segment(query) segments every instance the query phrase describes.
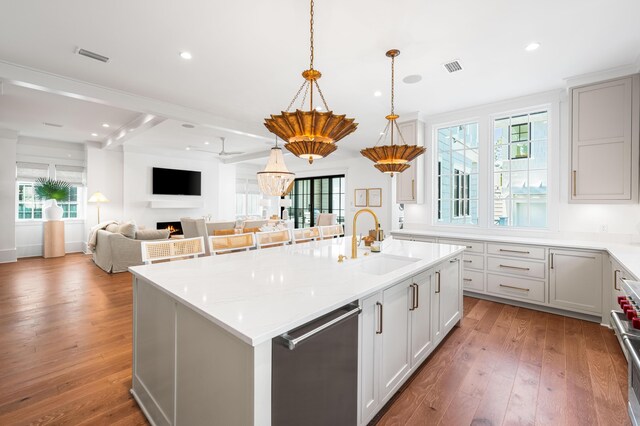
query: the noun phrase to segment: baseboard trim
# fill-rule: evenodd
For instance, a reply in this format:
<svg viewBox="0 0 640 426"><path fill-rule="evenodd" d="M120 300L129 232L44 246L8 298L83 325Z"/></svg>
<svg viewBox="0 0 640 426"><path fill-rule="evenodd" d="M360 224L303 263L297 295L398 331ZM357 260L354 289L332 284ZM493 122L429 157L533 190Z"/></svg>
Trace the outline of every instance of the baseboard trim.
<svg viewBox="0 0 640 426"><path fill-rule="evenodd" d="M9 249L5 250L0 250L0 263L9 263L16 262L17 260L17 250L15 249Z"/></svg>
<svg viewBox="0 0 640 426"><path fill-rule="evenodd" d="M17 258L32 257L40 257L44 255L43 246L44 245L38 244L34 245L30 245L22 246L17 247L16 252ZM86 243L82 241L73 241L71 242L65 242L65 253L84 253L84 247Z"/></svg>
<svg viewBox="0 0 640 426"><path fill-rule="evenodd" d="M486 294L468 291L463 291L464 296L492 301L505 304L536 310L554 314L598 323L603 325L601 316L592 315L574 312L547 306L535 304L509 299L499 297Z"/></svg>

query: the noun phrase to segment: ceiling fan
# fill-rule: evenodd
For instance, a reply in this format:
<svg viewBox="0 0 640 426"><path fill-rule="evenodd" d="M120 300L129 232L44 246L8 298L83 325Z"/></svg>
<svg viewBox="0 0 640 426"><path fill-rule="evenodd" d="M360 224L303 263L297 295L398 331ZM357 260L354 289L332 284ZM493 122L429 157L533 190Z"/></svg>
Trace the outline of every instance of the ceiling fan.
<svg viewBox="0 0 640 426"><path fill-rule="evenodd" d="M244 152L238 151L226 151L225 148L225 142L226 138L224 137L220 137L222 144L221 150L218 152L213 152L199 148L199 147L192 146L188 147L192 150L210 153L222 157L244 154Z"/></svg>

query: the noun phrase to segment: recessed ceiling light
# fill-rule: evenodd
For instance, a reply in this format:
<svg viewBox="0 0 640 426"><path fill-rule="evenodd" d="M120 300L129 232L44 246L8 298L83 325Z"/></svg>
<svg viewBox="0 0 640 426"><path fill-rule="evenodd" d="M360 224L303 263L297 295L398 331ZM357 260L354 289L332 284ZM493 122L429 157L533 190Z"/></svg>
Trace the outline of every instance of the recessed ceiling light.
<svg viewBox="0 0 640 426"><path fill-rule="evenodd" d="M91 136L96 137L99 135L96 133L91 133Z"/></svg>
<svg viewBox="0 0 640 426"><path fill-rule="evenodd" d="M104 128L108 128L111 126L107 123L103 123L102 126Z"/></svg>
<svg viewBox="0 0 640 426"><path fill-rule="evenodd" d="M403 82L407 84L414 84L419 82L423 79L422 78L421 76L416 74L417 75L410 75L403 78Z"/></svg>
<svg viewBox="0 0 640 426"><path fill-rule="evenodd" d="M191 148L190 147L186 147L186 149L188 152Z"/></svg>
<svg viewBox="0 0 640 426"><path fill-rule="evenodd" d="M182 51L184 52L180 52L180 57L183 59L188 60L192 59L192 55L191 53L187 51Z"/></svg>
<svg viewBox="0 0 640 426"><path fill-rule="evenodd" d="M385 132L380 132L380 134L381 136L385 134Z"/></svg>
<svg viewBox="0 0 640 426"><path fill-rule="evenodd" d="M382 96L382 92L380 91L375 91L374 94L375 97L379 97Z"/></svg>
<svg viewBox="0 0 640 426"><path fill-rule="evenodd" d="M204 141L205 146L206 145L209 145L211 143L208 141Z"/></svg>
<svg viewBox="0 0 640 426"><path fill-rule="evenodd" d="M195 127L193 124L185 123L181 125L183 126L181 127L192 129Z"/></svg>
<svg viewBox="0 0 640 426"><path fill-rule="evenodd" d="M536 42L530 42L525 48L526 51L533 51L537 50L540 46L540 43Z"/></svg>
<svg viewBox="0 0 640 426"><path fill-rule="evenodd" d="M130 128L129 131L131 132L133 132L137 129L133 128Z"/></svg>
<svg viewBox="0 0 640 426"><path fill-rule="evenodd" d="M322 106L317 106L316 109L318 111L322 111L323 107L322 109Z"/></svg>

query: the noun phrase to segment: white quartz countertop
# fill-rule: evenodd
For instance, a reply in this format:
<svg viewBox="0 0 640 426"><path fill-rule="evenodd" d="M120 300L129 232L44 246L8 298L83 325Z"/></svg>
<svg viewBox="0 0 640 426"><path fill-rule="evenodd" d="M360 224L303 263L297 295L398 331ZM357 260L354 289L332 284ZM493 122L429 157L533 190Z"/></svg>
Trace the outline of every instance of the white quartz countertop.
<svg viewBox="0 0 640 426"><path fill-rule="evenodd" d="M389 238L382 243L382 252L364 256L365 251L360 249L358 259L348 259L341 263L337 261L339 254L351 256L351 237L334 239L288 246L164 263L131 267L130 271L136 276L147 280L172 297L186 304L248 344L255 346L343 306L409 277L463 251L465 247L396 240ZM385 274L370 272L388 260L392 263L401 258L412 258L405 265Z"/></svg>
<svg viewBox="0 0 640 426"><path fill-rule="evenodd" d="M629 272L635 276L634 279L640 279L640 245L632 244L627 244L599 241L564 239L506 236L474 234L465 232L464 234L451 232L421 230L404 229L391 231L391 235L404 236L419 236L463 240L475 240L491 242L499 242L517 244L539 245L544 246L561 248L606 251L621 264Z"/></svg>

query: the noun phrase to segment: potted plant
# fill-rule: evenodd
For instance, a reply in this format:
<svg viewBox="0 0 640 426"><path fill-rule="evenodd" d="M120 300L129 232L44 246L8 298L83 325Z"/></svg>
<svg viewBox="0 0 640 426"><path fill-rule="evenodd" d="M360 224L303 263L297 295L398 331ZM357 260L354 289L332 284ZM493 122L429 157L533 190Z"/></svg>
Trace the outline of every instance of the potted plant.
<svg viewBox="0 0 640 426"><path fill-rule="evenodd" d="M68 199L70 190L70 184L66 182L42 178L38 178L34 187L36 195L45 201L43 208L43 215L45 220L61 220L63 213L63 209L57 205L57 201L63 201Z"/></svg>

